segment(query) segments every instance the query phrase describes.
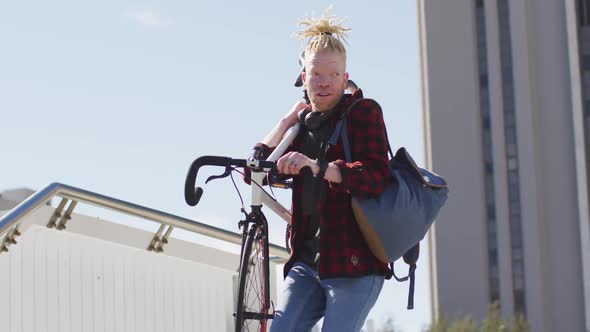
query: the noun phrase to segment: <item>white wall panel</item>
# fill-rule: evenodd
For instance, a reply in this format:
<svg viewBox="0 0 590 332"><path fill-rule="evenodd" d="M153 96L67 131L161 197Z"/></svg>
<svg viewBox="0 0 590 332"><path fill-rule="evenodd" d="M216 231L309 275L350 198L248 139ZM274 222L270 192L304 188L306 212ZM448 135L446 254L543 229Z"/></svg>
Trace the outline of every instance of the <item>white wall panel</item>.
<svg viewBox="0 0 590 332"><path fill-rule="evenodd" d="M22 318L23 314L22 310L23 306L23 292L22 265L21 265L23 249L24 244L21 243L19 246L12 247L9 256L9 265L8 269L10 282L6 285L10 300L9 311L9 327L11 332L21 332L23 328L22 324L23 320Z"/></svg>
<svg viewBox="0 0 590 332"><path fill-rule="evenodd" d="M31 239L21 238L22 250L21 259L18 263L17 268L21 269L22 272L20 276L22 280L21 290L22 302L22 309L21 313L22 327L22 332L35 332L35 320L29 317L37 317L37 314L34 300L35 296L34 292L35 276L38 271L35 270L36 257L35 256L36 236L36 232L33 232L29 238ZM16 292L18 297L18 289L14 288Z"/></svg>
<svg viewBox="0 0 590 332"><path fill-rule="evenodd" d="M83 331L94 332L118 331L122 332L167 331L231 331L233 326L233 291L232 282L235 271L141 250L82 235L50 229L40 226L31 226L19 239L19 244L11 246L9 252L0 254L0 285L6 301L0 301L0 322L12 332L30 331L65 332Z"/></svg>
<svg viewBox="0 0 590 332"><path fill-rule="evenodd" d="M5 326L10 327L10 291L8 288L7 292L3 292L2 300L0 300L0 322ZM10 284L10 272L8 268L10 263L9 259L9 255L0 255L0 283L1 287L5 287ZM6 291L6 288L2 289Z"/></svg>
<svg viewBox="0 0 590 332"><path fill-rule="evenodd" d="M60 276L59 271L59 246L56 242L56 245L47 245L45 255L46 256L45 263L47 273L45 278L46 298L47 328L43 331L62 331L59 327L59 314L60 310L59 291L59 280ZM46 240L47 240L47 237L41 237Z"/></svg>

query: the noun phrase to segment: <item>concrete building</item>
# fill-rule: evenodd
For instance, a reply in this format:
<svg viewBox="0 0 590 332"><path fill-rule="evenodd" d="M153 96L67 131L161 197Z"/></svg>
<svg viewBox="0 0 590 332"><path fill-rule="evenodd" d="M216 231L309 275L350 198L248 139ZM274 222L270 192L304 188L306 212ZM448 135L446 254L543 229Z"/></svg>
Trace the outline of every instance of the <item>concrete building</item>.
<svg viewBox="0 0 590 332"><path fill-rule="evenodd" d="M441 311L451 315L465 313L481 319L492 301L499 301L503 315L523 313L530 322L532 331L590 331L590 230L588 204L590 129L590 1L586 0L418 0L427 158L432 169L447 178L451 191L447 205L440 215L431 236L433 279L433 312Z"/></svg>

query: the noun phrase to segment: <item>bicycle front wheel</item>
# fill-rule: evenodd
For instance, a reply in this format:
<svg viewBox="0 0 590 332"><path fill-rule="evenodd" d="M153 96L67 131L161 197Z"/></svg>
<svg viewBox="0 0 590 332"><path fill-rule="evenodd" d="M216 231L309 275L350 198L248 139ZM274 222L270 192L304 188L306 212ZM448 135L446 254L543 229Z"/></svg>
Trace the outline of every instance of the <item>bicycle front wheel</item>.
<svg viewBox="0 0 590 332"><path fill-rule="evenodd" d="M248 331L265 332L267 329L267 320L272 317L268 313L270 306L268 302L268 263L264 258L269 256L265 245L265 237L261 228L255 225L253 225L248 234L245 241L242 254L239 274L238 297L236 316L236 332Z"/></svg>

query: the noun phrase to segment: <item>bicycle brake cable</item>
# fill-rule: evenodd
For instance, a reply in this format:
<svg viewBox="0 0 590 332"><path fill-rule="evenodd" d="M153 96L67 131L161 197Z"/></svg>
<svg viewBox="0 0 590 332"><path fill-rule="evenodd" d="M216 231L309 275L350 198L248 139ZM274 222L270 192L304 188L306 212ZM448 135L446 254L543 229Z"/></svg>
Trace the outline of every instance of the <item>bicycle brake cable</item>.
<svg viewBox="0 0 590 332"><path fill-rule="evenodd" d="M261 190L271 197L276 201L278 199L274 196L274 192L273 193L271 187L271 191L273 194L273 195L270 195L261 185L256 182L251 180L250 183L255 185ZM237 167L236 168L232 168L232 170L242 175L243 176L245 176L245 172L244 174L241 170L240 172ZM235 185L237 190L237 187L234 181L234 187ZM233 178L232 176L232 180L233 182ZM241 196L240 194L240 198L241 200ZM243 206L243 202L242 200L242 204ZM239 189L238 192L239 194Z"/></svg>
<svg viewBox="0 0 590 332"><path fill-rule="evenodd" d="M269 188L273 198L276 200L277 200L276 196L273 189L273 186L271 185L270 184L271 183L270 172L266 174L267 182L269 185Z"/></svg>
<svg viewBox="0 0 590 332"><path fill-rule="evenodd" d="M242 211L245 211L245 208L243 199L241 193L238 188L233 176L233 172L230 172L230 177L234 186L235 189L238 194L240 201L241 201ZM236 168L232 168L233 171L237 171Z"/></svg>

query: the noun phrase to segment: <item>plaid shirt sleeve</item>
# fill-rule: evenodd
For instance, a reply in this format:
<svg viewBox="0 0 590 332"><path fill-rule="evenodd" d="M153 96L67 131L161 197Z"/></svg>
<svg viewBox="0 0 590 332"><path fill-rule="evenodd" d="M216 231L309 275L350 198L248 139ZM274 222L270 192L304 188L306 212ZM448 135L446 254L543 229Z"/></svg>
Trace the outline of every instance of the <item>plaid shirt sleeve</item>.
<svg viewBox="0 0 590 332"><path fill-rule="evenodd" d="M347 162L341 159L334 161L341 171L342 183L329 183L333 190L350 192L353 196L361 198L375 197L384 191L391 178L387 153L388 149L387 137L381 107L375 100L365 99L356 104L347 114L347 130L352 158L352 162Z"/></svg>

